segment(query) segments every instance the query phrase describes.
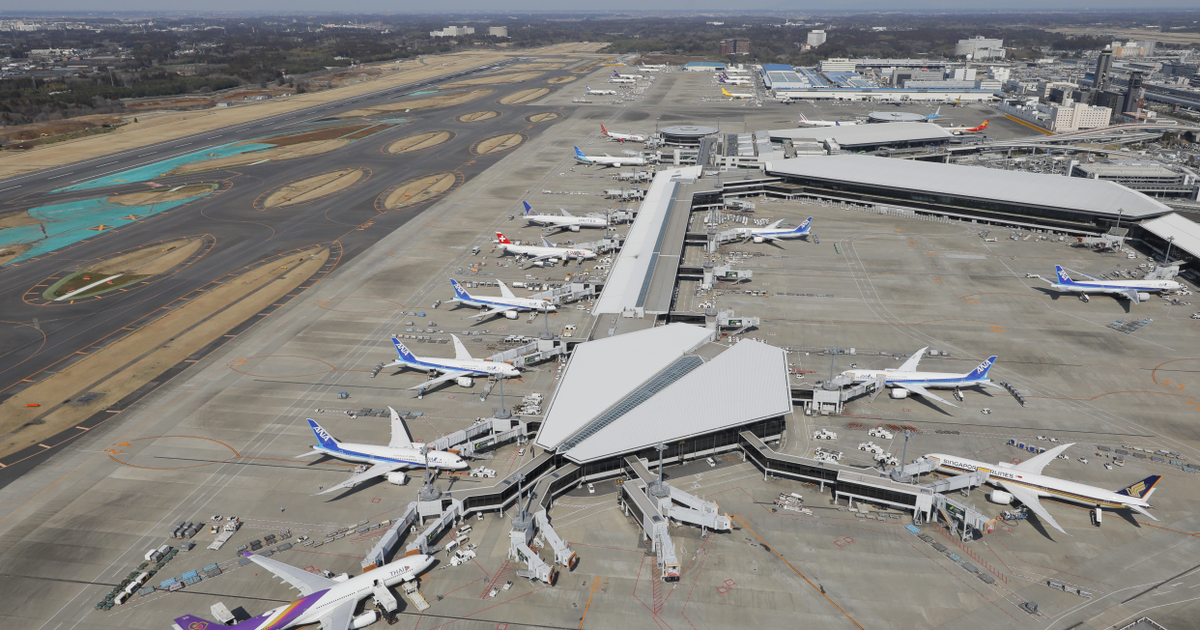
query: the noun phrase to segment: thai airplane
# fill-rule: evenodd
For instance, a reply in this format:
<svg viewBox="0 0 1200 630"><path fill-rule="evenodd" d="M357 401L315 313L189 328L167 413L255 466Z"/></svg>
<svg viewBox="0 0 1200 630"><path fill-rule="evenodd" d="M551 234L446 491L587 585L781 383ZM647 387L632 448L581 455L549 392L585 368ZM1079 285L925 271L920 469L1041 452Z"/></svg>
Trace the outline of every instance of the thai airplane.
<svg viewBox="0 0 1200 630"><path fill-rule="evenodd" d="M586 164L595 164L610 167L615 167L619 168L623 165L634 166L642 166L647 164L647 160L643 157L635 156L629 156L615 157L606 153L604 156L589 156L585 154L577 147L574 147L575 153L575 158L578 162Z"/></svg>
<svg viewBox="0 0 1200 630"><path fill-rule="evenodd" d="M347 461L372 465L369 469L316 494L325 494L356 485L380 477L386 477L389 482L402 486L407 480L406 474L400 471L412 468L425 468L452 470L463 470L469 467L463 459L454 453L431 450L422 453L426 444L414 442L397 412L390 407L392 429L391 440L387 446L340 442L312 419L307 420L317 440L312 451L296 457L307 457L313 455L325 455Z"/></svg>
<svg viewBox="0 0 1200 630"><path fill-rule="evenodd" d="M1060 265L1055 265L1058 282L1051 282L1051 288L1064 292L1080 293L1086 301L1088 293L1109 294L1130 300L1133 304L1137 304L1141 301L1149 299L1149 292L1175 291L1180 289L1183 285L1173 280L1124 280L1110 281L1100 277L1082 273L1092 280L1078 281L1073 280Z"/></svg>
<svg viewBox="0 0 1200 630"><path fill-rule="evenodd" d="M721 83L733 85L749 85L753 82L749 78L737 77L730 77L723 73L719 76L718 81Z"/></svg>
<svg viewBox="0 0 1200 630"><path fill-rule="evenodd" d="M609 223L606 217L597 217L593 216L577 217L562 209L560 216L537 214L527 202L523 202L525 210L522 215L528 222L549 228L567 229L573 232L579 232L581 228L596 228L603 229L608 227Z"/></svg>
<svg viewBox="0 0 1200 630"><path fill-rule="evenodd" d="M945 129L955 135L960 135L968 133L974 133L983 132L987 127L991 119L985 120L983 124L973 127L945 127Z"/></svg>
<svg viewBox="0 0 1200 630"><path fill-rule="evenodd" d="M894 389L892 398L903 398L912 393L956 407L959 406L931 393L928 389L956 389L978 385L992 385L987 376L998 356L991 356L970 372L965 374L925 372L916 371L919 362L928 347L919 350L899 367L880 370L855 369L844 371L842 374L852 377L855 382L866 382L882 375L885 380L885 385Z"/></svg>
<svg viewBox="0 0 1200 630"><path fill-rule="evenodd" d="M923 116L927 120L933 120L939 117L940 115L940 107L938 107L934 114Z"/></svg>
<svg viewBox="0 0 1200 630"><path fill-rule="evenodd" d="M754 95L749 93L729 93L726 89L722 87L722 94L733 99L750 99L754 98Z"/></svg>
<svg viewBox="0 0 1200 630"><path fill-rule="evenodd" d="M396 336L391 338L399 356L397 360L383 366L409 368L425 371L436 371L442 375L409 389L423 391L428 387L450 380L480 376L495 376L503 378L516 377L521 373L517 368L507 363L473 358L456 335L451 335L455 350L455 359L416 357Z"/></svg>
<svg viewBox="0 0 1200 630"><path fill-rule="evenodd" d="M624 142L628 141L635 142L645 142L646 138L645 134L629 134L614 132L609 132L601 123L601 129L603 134L610 139L620 142Z"/></svg>
<svg viewBox="0 0 1200 630"><path fill-rule="evenodd" d="M801 112L799 123L813 127L853 126L865 124L858 120L846 121L809 120Z"/></svg>
<svg viewBox="0 0 1200 630"><path fill-rule="evenodd" d="M783 219L776 221L765 227L759 228L737 228L733 230L737 236L741 236L745 240L752 240L756 243L762 243L768 240L774 242L787 239L807 237L810 232L812 217L809 217L798 226L794 228L778 228Z"/></svg>
<svg viewBox="0 0 1200 630"><path fill-rule="evenodd" d="M636 74L622 74L614 69L613 74L613 78L639 79L643 79L646 77L644 75Z"/></svg>
<svg viewBox="0 0 1200 630"><path fill-rule="evenodd" d="M616 95L618 91L614 90L608 90L604 89L596 90L590 88L590 86L585 85L586 94L591 95Z"/></svg>
<svg viewBox="0 0 1200 630"><path fill-rule="evenodd" d="M535 262L553 259L567 260L572 259L587 260L596 258L596 253L591 250L579 248L561 248L556 246L547 239L542 237L543 246L515 245L501 233L497 232L498 246L506 253L531 257L525 262Z"/></svg>
<svg viewBox="0 0 1200 630"><path fill-rule="evenodd" d="M1014 498L1030 509L1043 521L1061 532L1066 533L1040 502L1043 497L1055 498L1092 508L1128 509L1158 521L1147 510L1150 506L1148 501L1162 476L1153 475L1117 491L1110 491L1097 487L1064 480L1041 474L1043 469L1061 453L1074 444L1063 444L1018 464L998 463L994 466L978 461L941 454L928 454L925 458L936 461L938 470L958 474L979 471L988 473L987 484L1000 488L989 493L989 501L1008 505Z"/></svg>
<svg viewBox="0 0 1200 630"><path fill-rule="evenodd" d="M556 311L556 306L544 299L526 298L518 298L505 283L498 281L502 295L498 297L471 296L455 279L450 280L456 297L448 302L487 310L471 317L471 319L488 317L503 313L507 319L517 320L519 311L539 311L544 313Z"/></svg>
<svg viewBox="0 0 1200 630"><path fill-rule="evenodd" d="M187 630L216 630L223 627L238 630L280 630L320 623L321 630L351 630L365 627L379 620L380 613L372 608L356 616L355 611L360 601L372 595L375 587L380 584L390 586L415 580L435 562L431 555L419 554L403 557L385 565L351 578L342 574L344 579L330 578L246 551L242 554L300 592L300 598L286 605L278 607L256 617L229 626L190 615L185 615L174 620L177 627Z"/></svg>

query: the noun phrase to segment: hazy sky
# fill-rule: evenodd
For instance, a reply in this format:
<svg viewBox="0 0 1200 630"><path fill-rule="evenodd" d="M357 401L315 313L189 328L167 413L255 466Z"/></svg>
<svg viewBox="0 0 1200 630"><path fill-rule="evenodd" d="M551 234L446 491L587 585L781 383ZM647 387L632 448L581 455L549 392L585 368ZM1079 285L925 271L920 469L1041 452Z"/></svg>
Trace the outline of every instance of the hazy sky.
<svg viewBox="0 0 1200 630"><path fill-rule="evenodd" d="M1050 3L1040 0L900 0L893 2L877 0L842 0L835 3L786 0L742 0L734 4L724 0L593 0L589 2L564 2L560 0L446 0L432 4L407 0L357 0L351 3L338 3L327 0L121 0L44 0L27 6L27 10L42 12L67 11L98 12L102 11L271 12L302 12L327 13L336 11L390 13L422 13L468 11L496 13L508 11L544 11L567 12L574 10L596 11L611 10L709 11L728 12L732 9L785 11L800 13L856 10L871 11L903 11L907 10L1000 12L1018 10L1069 12L1076 11L1146 10L1156 8L1195 9L1199 6L1196 0L1149 0L1132 4L1126 0L1062 0ZM18 9L15 3L3 3L9 6L0 8L0 16L7 9Z"/></svg>

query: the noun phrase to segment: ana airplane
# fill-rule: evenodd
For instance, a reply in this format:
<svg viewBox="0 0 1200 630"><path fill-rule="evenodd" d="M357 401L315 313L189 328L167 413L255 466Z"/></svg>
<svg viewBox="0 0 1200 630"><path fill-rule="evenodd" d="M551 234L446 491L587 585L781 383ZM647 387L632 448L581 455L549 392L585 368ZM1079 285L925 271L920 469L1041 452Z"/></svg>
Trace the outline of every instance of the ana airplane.
<svg viewBox="0 0 1200 630"><path fill-rule="evenodd" d="M577 146L574 147L575 153L575 158L578 162L586 164L595 164L603 166L620 168L622 165L635 166L642 166L647 164L646 158L638 156L629 156L615 157L606 153L602 156L591 156L585 155Z"/></svg>
<svg viewBox="0 0 1200 630"><path fill-rule="evenodd" d="M613 78L639 79L643 79L646 77L644 75L636 74L622 74L614 69L613 74Z"/></svg>
<svg viewBox="0 0 1200 630"><path fill-rule="evenodd" d="M1109 294L1130 300L1133 304L1137 304L1141 301L1149 299L1149 292L1175 291L1180 289L1182 285L1174 280L1124 280L1110 281L1100 277L1089 274L1083 274L1092 280L1078 281L1073 280L1061 266L1056 264L1055 268L1058 281L1050 283L1052 288L1058 291L1080 293L1086 300L1088 293Z"/></svg>
<svg viewBox="0 0 1200 630"><path fill-rule="evenodd" d="M994 466L979 461L939 454L930 454L925 456L937 463L938 469L956 474L980 471L988 473L988 484L1000 488L989 493L989 501L1008 505L1014 498L1035 513L1044 522L1061 532L1066 533L1040 502L1041 497L1051 497L1092 508L1129 509L1157 521L1146 509L1151 507L1148 501L1161 476L1153 475L1115 492L1092 486L1060 479L1041 474L1046 465L1073 444L1063 444L1018 464L998 463Z"/></svg>
<svg viewBox="0 0 1200 630"><path fill-rule="evenodd" d="M316 494L325 494L356 485L385 475L390 483L402 485L408 480L406 474L400 471L412 468L427 468L449 470L464 470L470 466L456 454L444 451L424 451L424 443L414 443L397 411L389 407L391 414L392 433L391 440L387 446L351 443L344 443L336 439L311 418L307 420L317 440L312 451L296 457L307 457L313 455L324 455L351 462L370 464L371 468Z"/></svg>
<svg viewBox="0 0 1200 630"><path fill-rule="evenodd" d="M756 243L761 243L768 241L777 242L782 240L809 236L812 217L809 217L798 226L794 228L781 228L777 227L783 222L782 218L765 227L759 228L737 228L733 230L737 236L741 236L745 240L752 240Z"/></svg>
<svg viewBox="0 0 1200 630"><path fill-rule="evenodd" d="M992 385L987 376L998 356L991 356L970 372L965 374L924 372L916 371L919 362L928 348L922 348L899 367L879 370L852 369L841 373L853 378L855 382L863 382L875 379L879 374L884 377L886 386L893 388L892 398L903 398L912 393L956 407L959 406L929 392L929 389L955 389L977 385Z"/></svg>
<svg viewBox="0 0 1200 630"><path fill-rule="evenodd" d="M609 132L601 123L601 129L603 134L610 139L620 142L624 142L628 141L635 142L645 142L646 138L645 134L629 134L613 132Z"/></svg>
<svg viewBox="0 0 1200 630"><path fill-rule="evenodd" d="M585 85L586 94L591 95L616 95L618 91L614 90L608 90L604 89L596 90L590 88L590 86Z"/></svg>
<svg viewBox="0 0 1200 630"><path fill-rule="evenodd" d="M515 245L501 233L497 232L498 246L506 253L530 257L526 262L535 262L554 259L563 260L577 259L582 260L596 259L596 253L591 250L579 248L561 248L556 246L547 239L542 237L543 246Z"/></svg>
<svg viewBox="0 0 1200 630"><path fill-rule="evenodd" d="M990 119L985 121L982 124L974 127L945 127L945 129L955 135L960 135L968 133L974 133L983 132L988 126Z"/></svg>
<svg viewBox="0 0 1200 630"><path fill-rule="evenodd" d="M739 77L730 77L723 73L719 76L718 81L721 83L733 85L749 85L753 82L749 78Z"/></svg>
<svg viewBox="0 0 1200 630"><path fill-rule="evenodd" d="M860 120L847 121L809 120L801 112L799 123L813 127L853 126L863 124Z"/></svg>
<svg viewBox="0 0 1200 630"><path fill-rule="evenodd" d="M728 92L725 88L721 88L722 94L733 99L750 99L754 98L754 95L749 93L732 93Z"/></svg>
<svg viewBox="0 0 1200 630"><path fill-rule="evenodd" d="M380 584L390 586L415 580L435 562L431 555L419 554L404 557L355 577L341 580L328 578L245 550L242 554L300 592L300 599L276 608L256 617L229 626L190 615L185 615L174 620L177 627L187 630L216 630L223 628L238 630L280 630L319 623L322 630L351 630L365 627L379 620L380 616L378 610L370 609L359 615L354 614L361 600L372 595L375 587Z"/></svg>
<svg viewBox="0 0 1200 630"><path fill-rule="evenodd" d="M417 357L397 338L393 336L392 341L397 350L399 358L383 367L398 367L437 372L442 375L408 389L423 392L426 388L446 381L464 378L468 379L478 376L507 378L520 376L519 370L511 364L480 359L474 359L457 336L451 335L455 351L455 359L431 358Z"/></svg>
<svg viewBox="0 0 1200 630"><path fill-rule="evenodd" d="M560 208L561 216L542 215L535 212L528 202L523 202L525 210L522 216L530 223L550 228L567 229L573 232L579 232L581 228L596 228L603 229L609 226L608 218L591 216L577 217Z"/></svg>
<svg viewBox="0 0 1200 630"><path fill-rule="evenodd" d="M471 319L488 317L503 313L507 319L514 320L518 318L518 313L522 311L538 311L543 313L556 311L556 306L544 299L522 298L516 297L504 282L498 281L502 296L495 297L471 296L455 279L450 280L456 297L448 302L486 310L471 317Z"/></svg>

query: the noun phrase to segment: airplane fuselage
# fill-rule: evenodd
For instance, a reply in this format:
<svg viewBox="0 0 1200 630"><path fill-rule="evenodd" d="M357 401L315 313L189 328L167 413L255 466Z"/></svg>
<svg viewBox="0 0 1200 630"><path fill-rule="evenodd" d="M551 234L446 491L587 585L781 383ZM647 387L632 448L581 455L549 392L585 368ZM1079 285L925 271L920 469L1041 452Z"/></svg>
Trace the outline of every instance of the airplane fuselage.
<svg viewBox="0 0 1200 630"><path fill-rule="evenodd" d="M420 449L424 444L414 443L414 448L398 448L381 445L337 442L336 447L329 447L318 444L312 446L314 450L339 459L356 463L375 464L383 463L388 464L402 463L414 468L426 467L426 458L421 453ZM460 457L450 452L430 450L428 454L428 468L450 470L465 470L469 465Z"/></svg>
<svg viewBox="0 0 1200 630"><path fill-rule="evenodd" d="M885 380L885 385L889 387L903 387L907 384L914 385L930 389L950 389L981 384L990 384L990 379L968 379L966 374L956 373L914 372L901 372L893 369L875 370L864 370L857 369L844 371L843 374L851 376L855 382L864 382L873 380L882 375Z"/></svg>
<svg viewBox="0 0 1200 630"><path fill-rule="evenodd" d="M468 298L456 298L451 302L482 309L503 308L507 307L519 311L529 310L546 311L556 311L556 306L543 299L521 298L506 298L500 297L488 298L477 296L472 296Z"/></svg>
<svg viewBox="0 0 1200 630"><path fill-rule="evenodd" d="M596 254L593 250L536 246L515 245L511 244L502 243L497 246L504 251L519 255L536 257L549 256L553 256L562 259L574 259L587 260L595 258Z"/></svg>
<svg viewBox="0 0 1200 630"><path fill-rule="evenodd" d="M506 377L516 377L521 373L513 366L505 363L476 359L467 360L453 359L447 359L415 358L415 360L408 361L400 359L392 362L389 366L428 370L435 370L441 373L456 372L465 372L480 375L489 376L494 375Z"/></svg>
<svg viewBox="0 0 1200 630"><path fill-rule="evenodd" d="M1173 291L1181 288L1180 283L1170 280L1133 280L1112 282L1084 281L1072 280L1071 284L1056 283L1052 284L1053 288L1065 291L1096 293L1123 293L1129 291L1150 292Z"/></svg>
<svg viewBox="0 0 1200 630"><path fill-rule="evenodd" d="M584 228L604 228L608 227L608 223L607 219L592 217L557 217L550 215L526 215L526 220L531 223L546 227L564 227L568 228L574 226Z"/></svg>
<svg viewBox="0 0 1200 630"><path fill-rule="evenodd" d="M974 460L934 453L925 457L936 460L940 471L956 474L979 471L987 472L990 485L1001 487L998 482L1010 483L1024 488L1040 497L1052 497L1088 507L1102 507L1116 509L1132 506L1147 508L1150 504L1144 500L1110 491L1097 487L1052 477L1038 473L1029 473L1016 470L1003 463L993 465Z"/></svg>

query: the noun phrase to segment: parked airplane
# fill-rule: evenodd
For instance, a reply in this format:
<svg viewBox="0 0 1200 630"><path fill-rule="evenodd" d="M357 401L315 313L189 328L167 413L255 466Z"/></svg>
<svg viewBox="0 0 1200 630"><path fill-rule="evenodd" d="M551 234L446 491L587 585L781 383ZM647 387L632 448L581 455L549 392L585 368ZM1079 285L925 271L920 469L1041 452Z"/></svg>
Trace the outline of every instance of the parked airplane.
<svg viewBox="0 0 1200 630"><path fill-rule="evenodd" d="M983 462L940 454L930 454L925 456L937 463L938 469L957 474L978 471L988 472L988 484L1001 488L990 493L989 500L1002 504L1009 504L1014 498L1034 512L1043 521L1061 532L1066 533L1040 502L1041 497L1051 497L1092 508L1129 509L1157 521L1146 509L1151 507L1148 501L1161 475L1153 475L1115 492L1092 486L1060 479L1041 474L1045 466L1073 444L1063 444L1018 464L999 463L994 466Z"/></svg>
<svg viewBox="0 0 1200 630"><path fill-rule="evenodd" d="M640 62L639 69L656 70L660 70L668 68L668 64L645 64L644 62Z"/></svg>
<svg viewBox="0 0 1200 630"><path fill-rule="evenodd" d="M752 80L744 77L730 77L723 73L718 77L718 81L721 83L733 85L748 85L752 84Z"/></svg>
<svg viewBox="0 0 1200 630"><path fill-rule="evenodd" d="M759 228L734 228L734 232L745 240L752 240L756 243L762 243L769 240L775 242L786 239L806 237L810 232L812 217L809 217L798 226L794 228L781 228L777 227L783 222L782 218L765 227Z"/></svg>
<svg viewBox="0 0 1200 630"><path fill-rule="evenodd" d="M437 372L442 375L409 389L423 391L430 386L446 381L477 376L517 377L520 373L517 368L507 363L473 358L458 337L452 334L451 338L455 349L455 359L417 357L397 338L393 336L392 341L397 350L399 358L383 367L400 367L417 369L429 372Z"/></svg>
<svg viewBox="0 0 1200 630"><path fill-rule="evenodd" d="M613 77L609 77L608 82L618 84L635 84L637 83L636 79L625 77L617 76L615 72Z"/></svg>
<svg viewBox="0 0 1200 630"><path fill-rule="evenodd" d="M629 134L613 132L609 132L601 123L602 134L610 139L620 142L624 142L628 141L635 142L645 142L646 138L645 134Z"/></svg>
<svg viewBox="0 0 1200 630"><path fill-rule="evenodd" d="M573 232L579 232L581 228L607 228L609 223L607 218L588 216L579 218L560 208L561 216L537 214L527 202L523 202L525 210L522 216L530 223L552 228L567 229Z"/></svg>
<svg viewBox="0 0 1200 630"><path fill-rule="evenodd" d="M959 406L929 392L930 388L943 389L955 389L977 385L992 385L987 376L998 356L991 356L970 372L965 374L925 372L916 371L919 362L928 348L922 348L899 367L880 370L854 369L845 371L841 374L851 376L855 382L863 382L875 379L879 374L884 377L886 386L894 389L892 398L903 398L912 393L956 407Z"/></svg>
<svg viewBox="0 0 1200 630"><path fill-rule="evenodd" d="M388 446L340 442L312 419L307 420L317 440L312 451L296 457L307 457L313 455L324 455L351 462L370 464L371 468L316 494L320 495L353 486L385 475L389 482L402 486L408 478L402 470L427 467L432 469L463 470L469 467L463 459L454 453L432 450L422 453L426 444L413 442L410 434L396 411L389 407L391 413L392 435Z"/></svg>
<svg viewBox="0 0 1200 630"><path fill-rule="evenodd" d="M244 550L243 555L299 591L300 598L286 605L275 608L261 615L229 626L190 615L184 615L174 620L176 626L188 630L216 630L221 627L236 630L281 630L319 623L322 630L349 630L366 627L380 619L378 610L369 609L355 617L355 611L360 601L372 595L376 585L390 586L415 580L435 562L433 556L422 554L407 556L357 576L340 581L249 552Z"/></svg>
<svg viewBox="0 0 1200 630"><path fill-rule="evenodd" d="M639 70L652 73L657 73L666 67L663 65L649 65L641 64L636 68Z"/></svg>
<svg viewBox="0 0 1200 630"><path fill-rule="evenodd" d="M596 258L596 253L591 250L579 248L561 248L556 246L547 239L542 237L543 246L515 245L501 233L497 232L496 235L499 242L498 247L506 253L530 257L526 262L535 262L554 259L568 260L572 259L587 260Z"/></svg>
<svg viewBox="0 0 1200 630"><path fill-rule="evenodd" d="M590 88L590 86L585 85L586 94L591 95L616 95L618 91L614 90L608 90L604 89L596 90Z"/></svg>
<svg viewBox="0 0 1200 630"><path fill-rule="evenodd" d="M488 317L503 313L507 319L518 319L518 313L522 311L539 311L544 313L556 311L556 306L544 299L526 298L518 298L503 281L498 281L502 296L496 297L471 296L455 279L450 280L456 297L448 302L483 309L484 311L471 317L471 319Z"/></svg>
<svg viewBox="0 0 1200 630"><path fill-rule="evenodd" d="M613 78L641 79L645 79L645 75L635 74L622 74L614 69L613 74Z"/></svg>
<svg viewBox="0 0 1200 630"><path fill-rule="evenodd" d="M615 167L619 168L623 165L634 166L642 166L647 164L646 158L638 156L627 156L615 157L606 153L604 156L591 156L585 155L577 146L574 147L575 153L575 158L578 162L586 164L594 164L611 167Z"/></svg>
<svg viewBox="0 0 1200 630"><path fill-rule="evenodd" d="M728 92L725 88L721 88L722 94L733 99L750 99L754 98L754 95L749 93L732 93Z"/></svg>
<svg viewBox="0 0 1200 630"><path fill-rule="evenodd" d="M852 126L865 124L859 120L847 121L809 120L801 112L799 123L807 125L811 127L823 127L846 126Z"/></svg>
<svg viewBox="0 0 1200 630"><path fill-rule="evenodd" d="M983 132L987 127L991 119L985 120L983 124L973 127L953 127L955 126L945 127L945 129L955 135L961 135L967 133L974 133Z"/></svg>
<svg viewBox="0 0 1200 630"><path fill-rule="evenodd" d="M938 118L940 115L940 107L938 107L934 114L923 116L927 120L932 120Z"/></svg>
<svg viewBox="0 0 1200 630"><path fill-rule="evenodd" d="M1100 277L1080 272L1092 280L1078 281L1071 279L1064 269L1056 264L1055 269L1058 282L1051 282L1051 288L1061 291L1080 293L1086 301L1088 293L1109 294L1130 300L1133 304L1137 304L1141 301L1149 299L1149 292L1175 291L1181 288L1181 284L1173 280L1122 280L1110 281Z"/></svg>

